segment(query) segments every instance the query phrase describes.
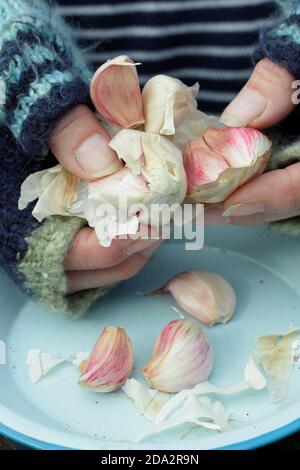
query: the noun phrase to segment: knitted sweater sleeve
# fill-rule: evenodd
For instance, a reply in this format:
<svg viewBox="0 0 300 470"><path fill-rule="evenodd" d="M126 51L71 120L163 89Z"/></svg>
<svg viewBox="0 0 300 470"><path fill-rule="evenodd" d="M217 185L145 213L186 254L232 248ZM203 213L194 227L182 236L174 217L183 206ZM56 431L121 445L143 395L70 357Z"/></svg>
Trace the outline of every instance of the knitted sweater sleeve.
<svg viewBox="0 0 300 470"><path fill-rule="evenodd" d="M80 53L74 45L67 27L55 13L48 2L41 0L0 0L0 265L23 290L49 309L72 314L83 312L96 297L105 293L107 289L93 290L70 296L66 295L67 285L63 270L63 260L75 234L82 226L83 222L77 218L52 217L40 225L31 215L32 205L23 211L17 210L21 184L29 174L54 165L55 161L48 148L48 136L55 122L69 110L80 103L87 103L89 98L89 72Z"/></svg>
<svg viewBox="0 0 300 470"><path fill-rule="evenodd" d="M273 26L264 28L260 31L259 41L254 53L254 61L256 62L265 57L284 66L294 75L296 79L300 79L300 4L299 0L277 0L278 9L277 22L275 18Z"/></svg>

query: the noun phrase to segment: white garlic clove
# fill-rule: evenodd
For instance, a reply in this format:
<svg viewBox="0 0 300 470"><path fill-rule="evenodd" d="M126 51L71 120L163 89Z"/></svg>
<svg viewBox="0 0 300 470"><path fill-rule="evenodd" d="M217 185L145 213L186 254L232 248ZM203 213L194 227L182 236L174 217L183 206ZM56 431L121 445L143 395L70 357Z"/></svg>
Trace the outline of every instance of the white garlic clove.
<svg viewBox="0 0 300 470"><path fill-rule="evenodd" d="M91 98L96 108L101 115L110 122L118 126L126 128L138 127L144 124L145 120L144 116L142 98L138 77L135 64L130 58L124 55L116 57L103 64L96 72L91 83Z"/></svg>
<svg viewBox="0 0 300 470"><path fill-rule="evenodd" d="M131 342L126 333L125 328L115 327L106 327L95 345L89 357L81 367L82 374L79 381L79 385L92 391L103 393L111 392L123 386L132 372L134 363L133 352Z"/></svg>
<svg viewBox="0 0 300 470"><path fill-rule="evenodd" d="M188 179L188 197L192 202L213 203L222 202L239 187L253 177L254 175L262 173L265 169L269 159L271 151L271 141L259 131L255 129L247 128L208 128L196 142L192 141L186 145L184 155L184 164ZM217 161L214 167L216 171L213 173L207 162L210 154L211 159L215 158ZM221 159L225 167L222 169Z"/></svg>
<svg viewBox="0 0 300 470"><path fill-rule="evenodd" d="M213 365L213 351L208 339L201 328L199 324L192 320L184 318L179 320L172 321L163 330L155 343L151 359L143 369L143 373L151 388L165 392L175 393L185 389L191 388L207 379L211 372Z"/></svg>
<svg viewBox="0 0 300 470"><path fill-rule="evenodd" d="M175 276L162 288L153 293L161 293L170 292L180 307L202 322L210 326L216 323L227 323L234 314L236 306L236 296L234 290L227 280L216 273L200 271L193 271L183 272Z"/></svg>
<svg viewBox="0 0 300 470"><path fill-rule="evenodd" d="M150 79L145 85L143 89L142 94L145 116L145 131L158 134L171 135L175 134L177 127L186 119L192 115L197 108L197 103L196 99L199 89L198 83L191 87L188 87L179 80L165 75L157 75Z"/></svg>

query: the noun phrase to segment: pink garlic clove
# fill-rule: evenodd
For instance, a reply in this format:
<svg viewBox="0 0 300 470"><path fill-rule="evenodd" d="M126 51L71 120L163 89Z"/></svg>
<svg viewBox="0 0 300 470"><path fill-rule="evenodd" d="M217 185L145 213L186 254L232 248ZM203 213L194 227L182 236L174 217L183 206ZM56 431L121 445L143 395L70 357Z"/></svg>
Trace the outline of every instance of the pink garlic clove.
<svg viewBox="0 0 300 470"><path fill-rule="evenodd" d="M143 369L143 373L151 388L166 392L175 393L185 389L191 388L207 379L211 372L213 365L213 352L209 341L198 323L193 320L184 318L179 320L172 321L163 330L155 343L151 359Z"/></svg>
<svg viewBox="0 0 300 470"><path fill-rule="evenodd" d="M269 159L271 151L271 141L259 131L255 129L245 128L208 128L199 139L188 142L185 148L184 157L184 164L188 180L188 199L193 202L210 203L217 203L223 201L232 194L235 190L257 174L262 173L265 169Z"/></svg>
<svg viewBox="0 0 300 470"><path fill-rule="evenodd" d="M101 393L105 393L113 391L123 386L132 372L134 361L132 346L124 328L116 327L106 327L95 345L88 359L80 367L82 374L79 381L79 385L90 390Z"/></svg>
<svg viewBox="0 0 300 470"><path fill-rule="evenodd" d="M195 188L200 184L215 181L219 176L222 171L229 167L229 166L223 158L213 153L207 146L204 140L199 139L199 141L193 140L188 143L185 149L184 160L184 164L188 181L189 188Z"/></svg>
<svg viewBox="0 0 300 470"><path fill-rule="evenodd" d="M120 127L127 128L133 128L138 127L145 122L141 92L135 64L128 56L120 56L106 62L98 69L93 78L91 84L91 97L94 104L99 113L110 122Z"/></svg>
<svg viewBox="0 0 300 470"><path fill-rule="evenodd" d="M204 134L203 138L210 149L223 157L231 167L235 167L250 166L257 157L263 154L270 149L270 142L267 137L262 134L259 130L250 128L208 128Z"/></svg>
<svg viewBox="0 0 300 470"><path fill-rule="evenodd" d="M231 285L222 277L218 274L206 271L190 271L183 272L173 277L165 286L154 293L163 293L170 292L180 307L193 316L202 322L210 326L216 323L227 323L233 315L236 307L236 295Z"/></svg>

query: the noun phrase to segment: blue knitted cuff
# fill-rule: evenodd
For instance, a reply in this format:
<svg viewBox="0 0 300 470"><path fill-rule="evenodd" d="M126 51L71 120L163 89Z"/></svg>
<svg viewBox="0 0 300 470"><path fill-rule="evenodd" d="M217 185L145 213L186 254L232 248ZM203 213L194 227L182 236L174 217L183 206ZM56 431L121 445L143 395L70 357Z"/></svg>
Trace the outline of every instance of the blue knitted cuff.
<svg viewBox="0 0 300 470"><path fill-rule="evenodd" d="M48 135L56 121L77 104L89 102L89 82L90 74L80 53L73 43L70 30L55 13L53 9L41 0L0 0L0 83L1 87L0 98L0 124L7 126L13 135L20 150L31 157L44 155L48 152L47 141Z"/></svg>
<svg viewBox="0 0 300 470"><path fill-rule="evenodd" d="M300 2L293 0L285 0L285 2L276 2L280 5L278 17L281 18L276 26L269 28L265 28L260 32L259 41L253 55L253 59L255 63L265 57L266 57L273 61L282 65L293 74L296 79L300 78Z"/></svg>

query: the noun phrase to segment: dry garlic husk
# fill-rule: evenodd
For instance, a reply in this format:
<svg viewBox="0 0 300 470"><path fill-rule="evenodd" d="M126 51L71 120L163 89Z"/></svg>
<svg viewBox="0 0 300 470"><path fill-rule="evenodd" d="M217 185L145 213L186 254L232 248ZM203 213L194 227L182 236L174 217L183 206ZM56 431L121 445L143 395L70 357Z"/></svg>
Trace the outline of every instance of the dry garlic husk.
<svg viewBox="0 0 300 470"><path fill-rule="evenodd" d="M163 329L154 346L152 357L143 370L144 375L151 388L165 392L175 393L185 389L192 388L197 384L206 380L210 374L213 366L213 351L208 339L198 323L193 320L183 318L171 322Z"/></svg>
<svg viewBox="0 0 300 470"><path fill-rule="evenodd" d="M153 293L161 293L170 292L180 307L207 325L211 326L217 323L227 323L234 314L236 306L236 295L231 285L222 277L219 274L202 270L192 271L183 272L175 276L162 288Z"/></svg>
<svg viewBox="0 0 300 470"><path fill-rule="evenodd" d="M139 436L136 440L138 442L152 435L186 424L191 424L211 430L222 431L228 430L229 414L221 402L217 401L214 402L207 397L188 396L184 401L182 407L177 410L165 419L158 421L158 415L152 427L147 431Z"/></svg>
<svg viewBox="0 0 300 470"><path fill-rule="evenodd" d="M185 148L184 155L184 164L188 181L188 199L193 202L212 203L222 202L239 187L253 177L254 175L262 173L266 167L271 151L271 143L268 138L259 131L255 129L247 128L208 128L199 139L188 142Z"/></svg>
<svg viewBox="0 0 300 470"><path fill-rule="evenodd" d="M170 396L166 393L155 390L150 389L146 387L140 382L132 378L133 379L128 379L122 389L125 393L133 402L136 408L140 414L144 416L151 421L155 421L156 417L162 408L166 403L169 400Z"/></svg>
<svg viewBox="0 0 300 470"><path fill-rule="evenodd" d="M198 140L208 128L212 127L215 128L224 128L225 126L219 121L217 117L210 115L208 115L197 109L193 113L178 126L177 126L175 135L172 136L172 142L183 152L186 145L190 140Z"/></svg>
<svg viewBox="0 0 300 470"><path fill-rule="evenodd" d="M132 128L141 126L145 122L141 92L135 64L129 57L122 55L109 60L100 67L95 74L91 83L91 96L96 108L102 116L110 122L118 126L125 128Z"/></svg>
<svg viewBox="0 0 300 470"><path fill-rule="evenodd" d="M18 205L19 210L25 209L29 203L37 199L39 199L33 210L32 214L39 222L47 217L55 214L60 215L77 215L76 206L76 202L78 198L78 193L85 192L87 188L87 182L81 180L67 171L60 164L51 168L31 174L23 183L21 187L21 193ZM69 211L72 206L74 210Z"/></svg>
<svg viewBox="0 0 300 470"><path fill-rule="evenodd" d="M92 391L103 393L111 392L123 386L133 370L134 360L131 342L126 333L125 329L120 327L106 327L95 345L88 359L81 367L82 374L79 381L79 385Z"/></svg>
<svg viewBox="0 0 300 470"><path fill-rule="evenodd" d="M300 342L300 329L292 327L284 334L263 336L258 339L255 357L257 362L262 365L268 377L268 386L270 393L270 401L280 401L285 397L287 393L294 361L295 352L299 346Z"/></svg>
<svg viewBox="0 0 300 470"><path fill-rule="evenodd" d="M158 134L171 135L175 134L177 126L190 117L197 108L197 103L196 99L199 89L198 83L191 87L188 87L179 80L165 75L157 75L150 79L145 85L143 89L142 94L145 116L145 131Z"/></svg>
<svg viewBox="0 0 300 470"><path fill-rule="evenodd" d="M28 352L27 357L27 361L28 375L30 380L33 384L37 383L51 371L61 364L64 363L72 363L75 367L80 368L84 361L88 358L89 354L87 353L79 352L74 355L70 356L59 356L42 351L38 349L33 349Z"/></svg>

